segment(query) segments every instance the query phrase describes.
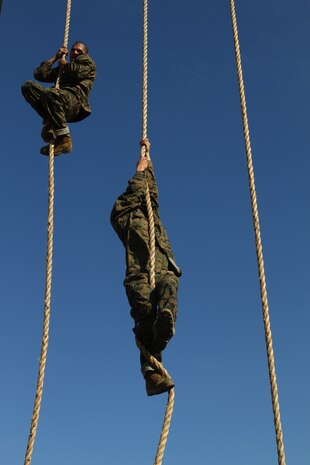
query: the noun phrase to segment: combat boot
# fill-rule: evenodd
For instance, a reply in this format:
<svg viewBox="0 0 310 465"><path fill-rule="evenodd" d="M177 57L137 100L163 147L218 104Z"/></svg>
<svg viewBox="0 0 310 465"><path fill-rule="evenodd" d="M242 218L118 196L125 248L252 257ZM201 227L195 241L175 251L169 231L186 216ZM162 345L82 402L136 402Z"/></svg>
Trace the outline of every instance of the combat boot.
<svg viewBox="0 0 310 465"><path fill-rule="evenodd" d="M145 375L146 387L146 391L148 396L151 396L160 394L166 392L170 390L174 387L174 383L172 379L167 377L164 377L157 373L153 371L148 371Z"/></svg>
<svg viewBox="0 0 310 465"><path fill-rule="evenodd" d="M54 143L56 137L50 124L47 120L43 120L43 126L41 132L41 136L44 142L49 143Z"/></svg>
<svg viewBox="0 0 310 465"><path fill-rule="evenodd" d="M174 322L174 318L171 310L167 309L163 309L163 310L159 312L155 321L153 329L154 333L152 347L152 353L159 353L164 350L168 343L175 333Z"/></svg>
<svg viewBox="0 0 310 465"><path fill-rule="evenodd" d="M64 134L66 135L58 136L57 138L54 145L54 155L57 156L63 153L70 153L72 150L72 140L70 134ZM40 153L43 155L49 155L49 145L48 145L41 148Z"/></svg>

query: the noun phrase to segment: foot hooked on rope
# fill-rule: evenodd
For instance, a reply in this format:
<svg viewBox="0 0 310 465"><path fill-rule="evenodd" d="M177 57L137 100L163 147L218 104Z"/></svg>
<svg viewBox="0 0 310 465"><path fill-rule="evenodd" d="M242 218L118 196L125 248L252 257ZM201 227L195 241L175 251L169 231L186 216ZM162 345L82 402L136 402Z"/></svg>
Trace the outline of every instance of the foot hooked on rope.
<svg viewBox="0 0 310 465"><path fill-rule="evenodd" d="M174 386L174 383L172 379L167 377L162 376L159 374L153 371L147 371L144 377L145 377L146 385L146 391L148 396L158 395L162 393L170 391Z"/></svg>
<svg viewBox="0 0 310 465"><path fill-rule="evenodd" d="M72 150L72 140L70 135L68 134L64 134L66 135L58 136L54 144L54 154L55 156L59 155L63 153L70 153ZM40 153L43 155L49 155L49 145L48 145L41 148Z"/></svg>

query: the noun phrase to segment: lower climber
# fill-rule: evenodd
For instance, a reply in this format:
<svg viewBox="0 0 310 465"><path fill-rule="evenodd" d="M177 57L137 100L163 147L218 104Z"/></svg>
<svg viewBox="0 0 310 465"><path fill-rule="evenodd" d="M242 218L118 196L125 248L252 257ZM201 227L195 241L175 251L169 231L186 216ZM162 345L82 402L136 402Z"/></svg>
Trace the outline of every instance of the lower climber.
<svg viewBox="0 0 310 465"><path fill-rule="evenodd" d="M53 88L46 88L36 82L30 81L26 81L22 86L22 94L26 100L36 111L43 119L43 127L41 133L43 140L49 144L54 144L54 154L68 153L72 151L72 142L67 123L79 121L89 116L91 112L88 98L96 76L96 67L95 63L88 54L88 48L86 44L82 42L75 42L72 46L70 52L70 63L66 59L66 55L69 53L66 47L61 47L50 59L43 61L39 67L34 70L34 76L38 81L45 82L52 82L56 83L57 78L60 74L60 80L59 89ZM41 148L40 153L46 155L50 154L48 145ZM57 66L53 67L55 62L59 62Z"/></svg>
<svg viewBox="0 0 310 465"><path fill-rule="evenodd" d="M176 265L167 234L161 222L159 214L157 186L151 161L142 155L136 166L136 173L129 182L127 189L116 201L111 213L111 223L123 244L126 250L126 276L124 283L128 300L131 307L131 315L135 323L133 330L137 339L141 341L144 347L160 362L162 361L162 352L174 334L177 314L177 301L178 281L181 274L180 268ZM173 380L158 373L141 353L140 357L141 371L146 381L146 391L149 396L156 395L168 391L174 387ZM145 194L146 183L148 183L154 217L155 229L155 287L153 290L149 283L150 256L149 237L149 226ZM145 149L148 156L150 144L147 139L141 142Z"/></svg>

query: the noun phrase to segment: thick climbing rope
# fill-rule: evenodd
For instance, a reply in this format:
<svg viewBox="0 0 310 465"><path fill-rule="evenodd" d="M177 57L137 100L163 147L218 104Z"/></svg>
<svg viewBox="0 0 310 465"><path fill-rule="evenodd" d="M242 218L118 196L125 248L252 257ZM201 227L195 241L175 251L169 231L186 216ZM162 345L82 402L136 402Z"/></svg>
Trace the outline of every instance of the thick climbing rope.
<svg viewBox="0 0 310 465"><path fill-rule="evenodd" d="M46 270L45 294L44 307L44 317L40 359L39 366L35 399L29 435L25 457L24 465L30 465L32 456L38 423L43 391L44 379L47 355L49 335L50 311L52 276L53 241L53 221L54 199L54 145L50 144L49 149L49 180L48 203L47 239ZM63 45L67 48L68 44L71 4L71 0L67 0L64 40ZM54 87L59 88L59 76Z"/></svg>
<svg viewBox="0 0 310 465"><path fill-rule="evenodd" d="M163 458L170 427L173 411L175 394L174 393L174 389L171 389L168 394L168 398L164 420L162 430L160 437L156 455L154 465L161 465ZM138 339L136 339L137 345L141 352L149 361L159 374L160 374L164 377L170 377L169 373L164 369L162 364L159 362L146 350Z"/></svg>
<svg viewBox="0 0 310 465"><path fill-rule="evenodd" d="M147 139L147 119L148 101L147 102L148 81L148 0L143 0L143 39L142 76L142 140ZM174 406L174 388L169 391L165 416L155 459L154 465L161 465L167 440ZM148 184L146 182L146 193L145 191L148 215L150 242L150 270L149 275L150 285L153 290L155 287L155 232L154 219ZM158 361L147 352L140 342L136 339L137 346L143 354L150 362L155 367L156 371L166 377L170 377L168 373ZM141 157L146 157L150 160L149 152L144 144L141 145Z"/></svg>
<svg viewBox="0 0 310 465"><path fill-rule="evenodd" d="M142 67L142 140L147 139L147 127L148 105L148 0L144 0L143 5L143 44ZM150 197L148 184L146 182L146 199L149 223L150 239L150 270L149 274L150 278L150 284L153 289L155 286L155 235L154 220ZM141 157L146 157L150 159L149 151L146 150L146 146L142 143L141 148Z"/></svg>
<svg viewBox="0 0 310 465"><path fill-rule="evenodd" d="M240 51L236 14L234 0L230 0L230 4L233 32L235 51L240 97L241 109L247 161L252 210L256 249L262 306L267 354L271 392L274 419L278 456L278 465L286 465L280 414L280 408L278 398L278 393L275 367L269 311L264 265L262 243L261 239L259 218L256 193L250 138L248 122L246 102Z"/></svg>

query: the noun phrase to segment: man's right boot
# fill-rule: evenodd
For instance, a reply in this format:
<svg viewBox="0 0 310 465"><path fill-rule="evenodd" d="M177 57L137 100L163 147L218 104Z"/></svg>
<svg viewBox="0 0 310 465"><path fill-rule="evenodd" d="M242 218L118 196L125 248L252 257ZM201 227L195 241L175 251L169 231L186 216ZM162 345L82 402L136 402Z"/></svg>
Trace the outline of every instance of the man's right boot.
<svg viewBox="0 0 310 465"><path fill-rule="evenodd" d="M58 136L57 138L54 145L54 154L55 156L59 155L63 153L70 153L72 150L72 140L70 134L64 134L66 135ZM43 155L49 155L49 145L48 145L41 148L40 153Z"/></svg>
<svg viewBox="0 0 310 465"><path fill-rule="evenodd" d="M152 353L159 353L164 350L170 340L173 336L175 332L174 323L174 318L171 309L162 309L158 314L154 323L153 330L154 335L153 336L152 349Z"/></svg>
<svg viewBox="0 0 310 465"><path fill-rule="evenodd" d="M146 387L147 395L150 396L156 395L169 391L174 387L174 383L172 379L170 378L164 377L157 373L153 371L147 371L145 375Z"/></svg>

